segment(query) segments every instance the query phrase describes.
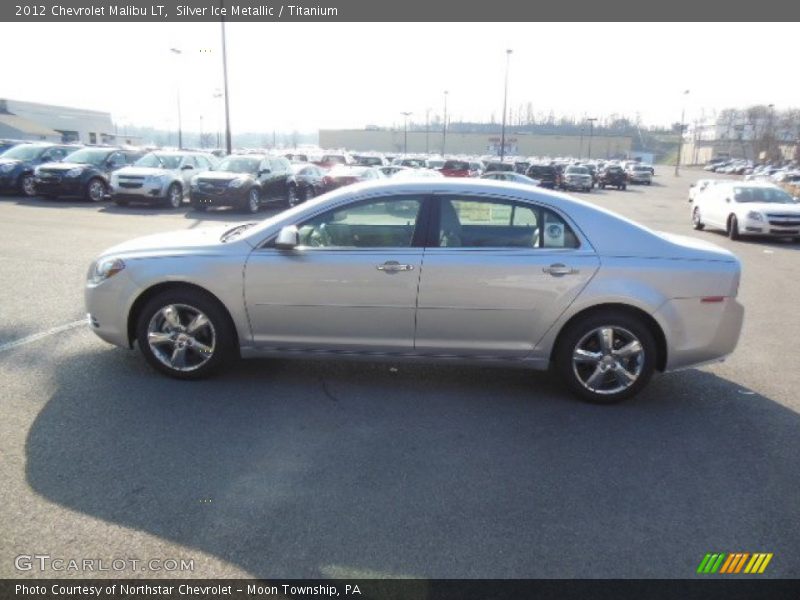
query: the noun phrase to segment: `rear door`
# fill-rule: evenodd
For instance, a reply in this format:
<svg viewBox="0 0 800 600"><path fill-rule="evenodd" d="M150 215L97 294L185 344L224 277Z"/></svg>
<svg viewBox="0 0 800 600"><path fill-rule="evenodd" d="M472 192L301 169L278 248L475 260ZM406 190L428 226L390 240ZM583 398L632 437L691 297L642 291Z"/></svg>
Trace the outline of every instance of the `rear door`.
<svg viewBox="0 0 800 600"><path fill-rule="evenodd" d="M520 358L529 354L542 336L587 284L600 265L593 249L576 235L566 219L548 208L511 200L481 196L460 195L437 197L432 238L425 252L418 302L415 352L439 355Z"/></svg>

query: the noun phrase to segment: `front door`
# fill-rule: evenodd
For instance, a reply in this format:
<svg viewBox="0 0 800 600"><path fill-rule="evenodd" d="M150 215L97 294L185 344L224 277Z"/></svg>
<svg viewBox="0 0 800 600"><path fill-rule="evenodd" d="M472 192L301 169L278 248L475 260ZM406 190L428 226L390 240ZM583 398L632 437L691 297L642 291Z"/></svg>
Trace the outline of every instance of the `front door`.
<svg viewBox="0 0 800 600"><path fill-rule="evenodd" d="M291 250L276 249L269 241L251 253L245 269L245 298L255 344L264 348L380 352L410 352L413 348L417 292L423 253L422 242L424 223L421 217L425 204L421 197L393 196L352 202L296 224L300 233L300 246Z"/></svg>

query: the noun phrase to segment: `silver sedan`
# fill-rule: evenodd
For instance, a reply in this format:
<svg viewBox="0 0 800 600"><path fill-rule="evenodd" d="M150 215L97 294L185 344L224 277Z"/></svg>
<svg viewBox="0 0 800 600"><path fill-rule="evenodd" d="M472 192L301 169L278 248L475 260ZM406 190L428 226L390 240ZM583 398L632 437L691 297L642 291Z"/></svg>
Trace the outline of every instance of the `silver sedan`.
<svg viewBox="0 0 800 600"><path fill-rule="evenodd" d="M516 184L467 180L428 180L359 184L334 191L261 222L220 229L183 231L140 238L106 250L90 267L85 295L90 326L102 340L124 347L138 346L150 364L164 374L187 380L206 376L236 357L249 355L363 357L432 361L447 360L555 370L574 393L590 402L611 403L641 391L654 371L667 371L720 360L734 350L742 327L743 307L736 301L741 267L735 255L708 242L656 232L568 195Z"/></svg>

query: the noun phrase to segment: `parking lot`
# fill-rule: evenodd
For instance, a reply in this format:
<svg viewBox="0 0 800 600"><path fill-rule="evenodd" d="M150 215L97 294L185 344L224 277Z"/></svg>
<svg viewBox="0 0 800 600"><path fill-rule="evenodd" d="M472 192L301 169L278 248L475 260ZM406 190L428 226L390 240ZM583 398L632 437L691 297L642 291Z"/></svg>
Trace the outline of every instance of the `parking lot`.
<svg viewBox="0 0 800 600"><path fill-rule="evenodd" d="M608 408L576 402L550 375L503 369L262 359L243 362L214 380L181 383L156 374L137 353L105 345L83 325L83 284L90 261L104 248L139 235L245 220L243 215L225 211L201 213L0 196L0 403L1 577L54 577L81 573L18 571L13 558L24 553L66 558L194 559L194 571L114 571L83 576L518 578L551 577L691 577L706 552L774 552L766 577L790 577L800 572L800 399L798 244L766 240L730 241L720 232L691 230L687 192L690 181L709 176L701 170L684 170L679 179L661 165L651 185L577 195L655 228L708 240L735 251L744 265L739 297L747 312L738 350L725 363L659 376L635 399Z"/></svg>

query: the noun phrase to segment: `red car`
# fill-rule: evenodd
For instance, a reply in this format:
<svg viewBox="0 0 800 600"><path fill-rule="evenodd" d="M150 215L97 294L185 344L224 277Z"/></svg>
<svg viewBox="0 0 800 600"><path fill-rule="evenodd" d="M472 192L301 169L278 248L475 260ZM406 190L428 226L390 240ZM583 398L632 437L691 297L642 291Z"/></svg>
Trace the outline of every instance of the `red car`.
<svg viewBox="0 0 800 600"><path fill-rule="evenodd" d="M327 191L355 183L380 179L384 178L383 174L376 168L372 167L337 165L330 169L322 180Z"/></svg>
<svg viewBox="0 0 800 600"><path fill-rule="evenodd" d="M439 171L447 177L478 177L481 173L481 172L476 163L470 163L469 161L457 160L447 160Z"/></svg>

